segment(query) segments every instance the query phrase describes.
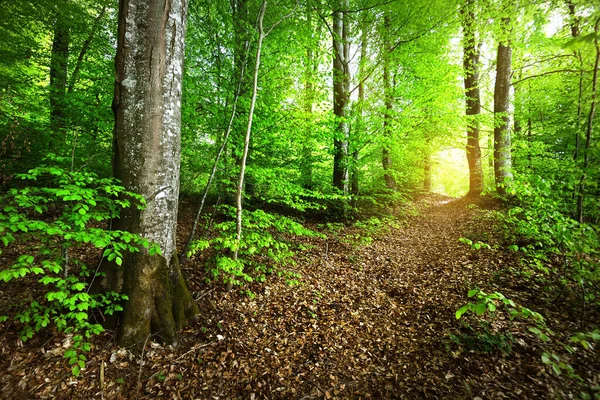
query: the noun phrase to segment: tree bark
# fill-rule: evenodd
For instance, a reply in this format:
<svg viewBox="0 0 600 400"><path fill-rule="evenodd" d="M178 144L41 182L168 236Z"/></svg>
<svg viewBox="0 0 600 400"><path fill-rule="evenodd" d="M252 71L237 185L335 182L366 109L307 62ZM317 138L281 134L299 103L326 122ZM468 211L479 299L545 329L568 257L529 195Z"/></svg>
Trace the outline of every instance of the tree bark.
<svg viewBox="0 0 600 400"><path fill-rule="evenodd" d="M384 112L383 133L382 160L382 165L384 172L384 178L387 189L396 189L396 183L392 174L392 161L390 152L391 146L391 139L392 133L391 129L393 102L393 89L390 80L390 63L391 49L389 37L391 26L390 16L385 14L384 21L383 39L384 53L383 78L384 86L384 98L385 108Z"/></svg>
<svg viewBox="0 0 600 400"><path fill-rule="evenodd" d="M311 40L306 49L306 55L304 75L304 110L307 124L305 130L305 139L302 144L302 154L301 169L303 183L303 187L309 190L314 189L313 174L313 151L312 129L310 125L311 117L314 110L314 96L315 98L313 83L314 76L316 73L313 48L314 44ZM312 0L306 0L306 22L312 39L313 30L312 17Z"/></svg>
<svg viewBox="0 0 600 400"><path fill-rule="evenodd" d="M597 100L596 98L597 94L598 68L600 67L600 44L598 39L598 35L600 30L600 19L598 19L595 24L594 29L594 43L596 52L593 73L591 94L590 109L588 114L584 150L583 148L584 155L583 172L580 181L577 202L577 219L581 224L584 220L584 206L585 188L589 165L589 157L594 118L596 112Z"/></svg>
<svg viewBox="0 0 600 400"><path fill-rule="evenodd" d="M494 168L496 191L503 195L506 191L506 187L512 178L510 121L509 111L510 101L510 84L512 53L510 42L507 38L504 43L500 40L497 50L497 65L494 95ZM506 18L501 22L505 25L510 24L510 19Z"/></svg>
<svg viewBox="0 0 600 400"><path fill-rule="evenodd" d="M54 24L54 29L50 65L50 83L49 87L50 111L50 121L52 133L54 138L50 140L49 148L56 150L56 143L62 143L63 139L61 133L65 127L66 109L66 97L68 66L70 34L68 22L66 17L60 10L56 16L56 20Z"/></svg>
<svg viewBox="0 0 600 400"><path fill-rule="evenodd" d="M258 83L258 77L263 39L264 39L263 20L267 5L267 1L263 0L259 13L258 20L258 38L255 62L254 67L252 91L247 125L244 140L244 144L236 193L236 240L238 244L235 249L233 257L234 262L238 260L239 246L242 236L243 214L243 198L245 173L250 144L254 110L256 102ZM232 275L226 289L231 290L233 284L234 276Z"/></svg>
<svg viewBox="0 0 600 400"><path fill-rule="evenodd" d="M125 257L121 269L115 266L107 278L110 289L126 294L130 298L124 305L118 339L120 346L140 348L151 334L167 343L176 344L176 332L199 311L188 290L180 269L176 249L176 233L179 191L181 99L185 34L188 0L120 0L116 68L116 79L113 109L115 113L114 146L114 174L127 189L143 195L148 203L145 210L127 209L115 223L114 228L136 233L160 246L163 254L151 255L144 249Z"/></svg>
<svg viewBox="0 0 600 400"><path fill-rule="evenodd" d="M338 0L333 15L333 100L334 114L337 119L337 124L335 132L334 143L333 185L345 194L347 194L349 189L349 169L348 165L349 141L349 125L347 119L347 112L349 100L349 86L350 82L349 59L349 48L348 35L349 23L347 13L349 6L349 0Z"/></svg>
<svg viewBox="0 0 600 400"><path fill-rule="evenodd" d="M475 31L475 14L472 8L472 2L468 0L462 10L464 39L463 38L464 55L463 53L464 82L466 97L467 137L466 153L469 169L469 196L479 196L484 188L484 183L480 144L479 143L479 122L478 117L481 112L481 104L479 82L479 46L477 42Z"/></svg>

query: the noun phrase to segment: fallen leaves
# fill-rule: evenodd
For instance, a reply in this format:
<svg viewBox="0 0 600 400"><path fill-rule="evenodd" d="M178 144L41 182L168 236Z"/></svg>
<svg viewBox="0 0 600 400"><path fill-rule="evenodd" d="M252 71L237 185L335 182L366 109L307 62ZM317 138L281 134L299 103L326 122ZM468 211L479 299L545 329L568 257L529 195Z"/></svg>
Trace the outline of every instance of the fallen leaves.
<svg viewBox="0 0 600 400"><path fill-rule="evenodd" d="M225 293L220 286L206 285L201 259L191 260L187 269L191 289L202 312L181 334L179 347L174 348L150 342L143 357L113 346L110 333L96 338L82 377L76 380L70 377L66 363L60 356L61 340L55 339L47 344L33 340L20 349L9 332L2 339L0 367L5 372L0 379L3 398L135 398L228 399L465 398L547 397L549 393L568 393L564 383L544 373L536 353L526 338L516 336L518 348L510 357L494 354L465 353L449 347L448 333L458 326L453 313L465 302L465 293L473 286L484 286L501 267L515 261L496 251L483 249L475 253L457 240L467 234L484 232L493 238L493 228L485 218L473 218L479 212L465 206L467 201L427 198L420 203L421 214L410 219L408 223L388 228L383 234L359 245L347 239L360 233L354 228L346 228L327 238L303 238L304 251L298 253L295 271L302 275L300 286L289 286L283 278L271 277L263 284L254 283L244 287L254 294L253 299L240 292ZM183 215L180 227L185 234L189 220ZM35 346L46 348L43 355Z"/></svg>

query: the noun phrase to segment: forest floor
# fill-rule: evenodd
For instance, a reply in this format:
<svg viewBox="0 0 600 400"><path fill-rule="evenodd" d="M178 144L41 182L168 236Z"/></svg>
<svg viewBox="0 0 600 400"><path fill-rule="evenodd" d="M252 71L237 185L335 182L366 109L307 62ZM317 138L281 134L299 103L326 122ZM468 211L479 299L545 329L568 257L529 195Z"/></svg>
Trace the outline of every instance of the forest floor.
<svg viewBox="0 0 600 400"><path fill-rule="evenodd" d="M493 202L472 203L467 200L428 195L415 203L411 217L398 216L379 231L366 234L356 228L312 224L328 238L301 238L306 249L297 253L294 271L300 273L299 284L290 285L284 277L271 276L265 283L253 283L245 287L252 295L236 290L227 293L221 286L206 283L201 259L187 263L190 288L202 312L181 334L179 345L174 349L150 341L142 355L116 348L111 331L96 338L81 377L72 377L66 360L60 357L66 338L48 333L22 344L8 322L0 332L0 394L3 398L152 399L293 399L428 398L447 399L560 398L577 397L582 389L596 390L600 377L600 355L597 350L566 356L584 383L563 373L559 378L540 360L543 350L565 354L560 342L579 329L581 316L563 305L552 306L540 285L514 276L520 264L516 254L497 247L502 239L489 210L499 206ZM477 287L489 292L499 291L516 302L541 313L555 334L548 345L528 331L531 321L511 321L501 307L487 328L475 317L454 318L456 310L468 302L467 291ZM180 230L183 239L188 231L193 209L182 207ZM488 243L493 247L476 251L459 241L462 236ZM0 307L18 295L7 286L0 287Z"/></svg>

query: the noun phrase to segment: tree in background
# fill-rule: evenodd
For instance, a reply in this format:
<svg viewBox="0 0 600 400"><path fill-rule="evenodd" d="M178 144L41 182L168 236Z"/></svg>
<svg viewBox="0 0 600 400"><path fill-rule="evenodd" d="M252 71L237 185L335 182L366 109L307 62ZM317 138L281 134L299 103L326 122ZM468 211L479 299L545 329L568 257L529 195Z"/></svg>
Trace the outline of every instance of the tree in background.
<svg viewBox="0 0 600 400"><path fill-rule="evenodd" d="M472 0L467 0L461 10L463 29L463 47L464 85L466 94L467 136L467 142L466 151L469 168L469 190L468 194L478 196L484 189L483 171L481 157L481 151L479 141L479 122L478 118L481 111L481 102L479 82L479 70L480 44L477 39L476 30L474 4Z"/></svg>
<svg viewBox="0 0 600 400"><path fill-rule="evenodd" d="M494 91L494 170L496 190L502 194L506 192L506 187L509 183L512 176L511 153L510 110L511 68L512 58L512 51L510 39L511 23L511 17L503 17L501 20L501 36L498 41L496 63L496 75Z"/></svg>

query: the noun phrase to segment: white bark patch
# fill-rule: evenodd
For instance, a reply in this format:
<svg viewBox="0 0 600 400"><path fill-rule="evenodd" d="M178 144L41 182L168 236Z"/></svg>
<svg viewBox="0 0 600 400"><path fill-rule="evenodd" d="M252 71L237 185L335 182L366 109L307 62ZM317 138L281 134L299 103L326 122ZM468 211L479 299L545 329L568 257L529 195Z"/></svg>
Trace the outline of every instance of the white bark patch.
<svg viewBox="0 0 600 400"><path fill-rule="evenodd" d="M130 0L126 22L124 62L124 79L121 83L122 126L118 126L117 134L121 151L121 165L124 183L127 188L143 195L147 201L147 208L141 212L138 230L144 237L159 244L168 264L175 252L176 242L175 234L178 208L179 182L181 102L185 28L187 9L187 0L167 0L167 6L159 0ZM159 15L166 11L169 15Z"/></svg>

